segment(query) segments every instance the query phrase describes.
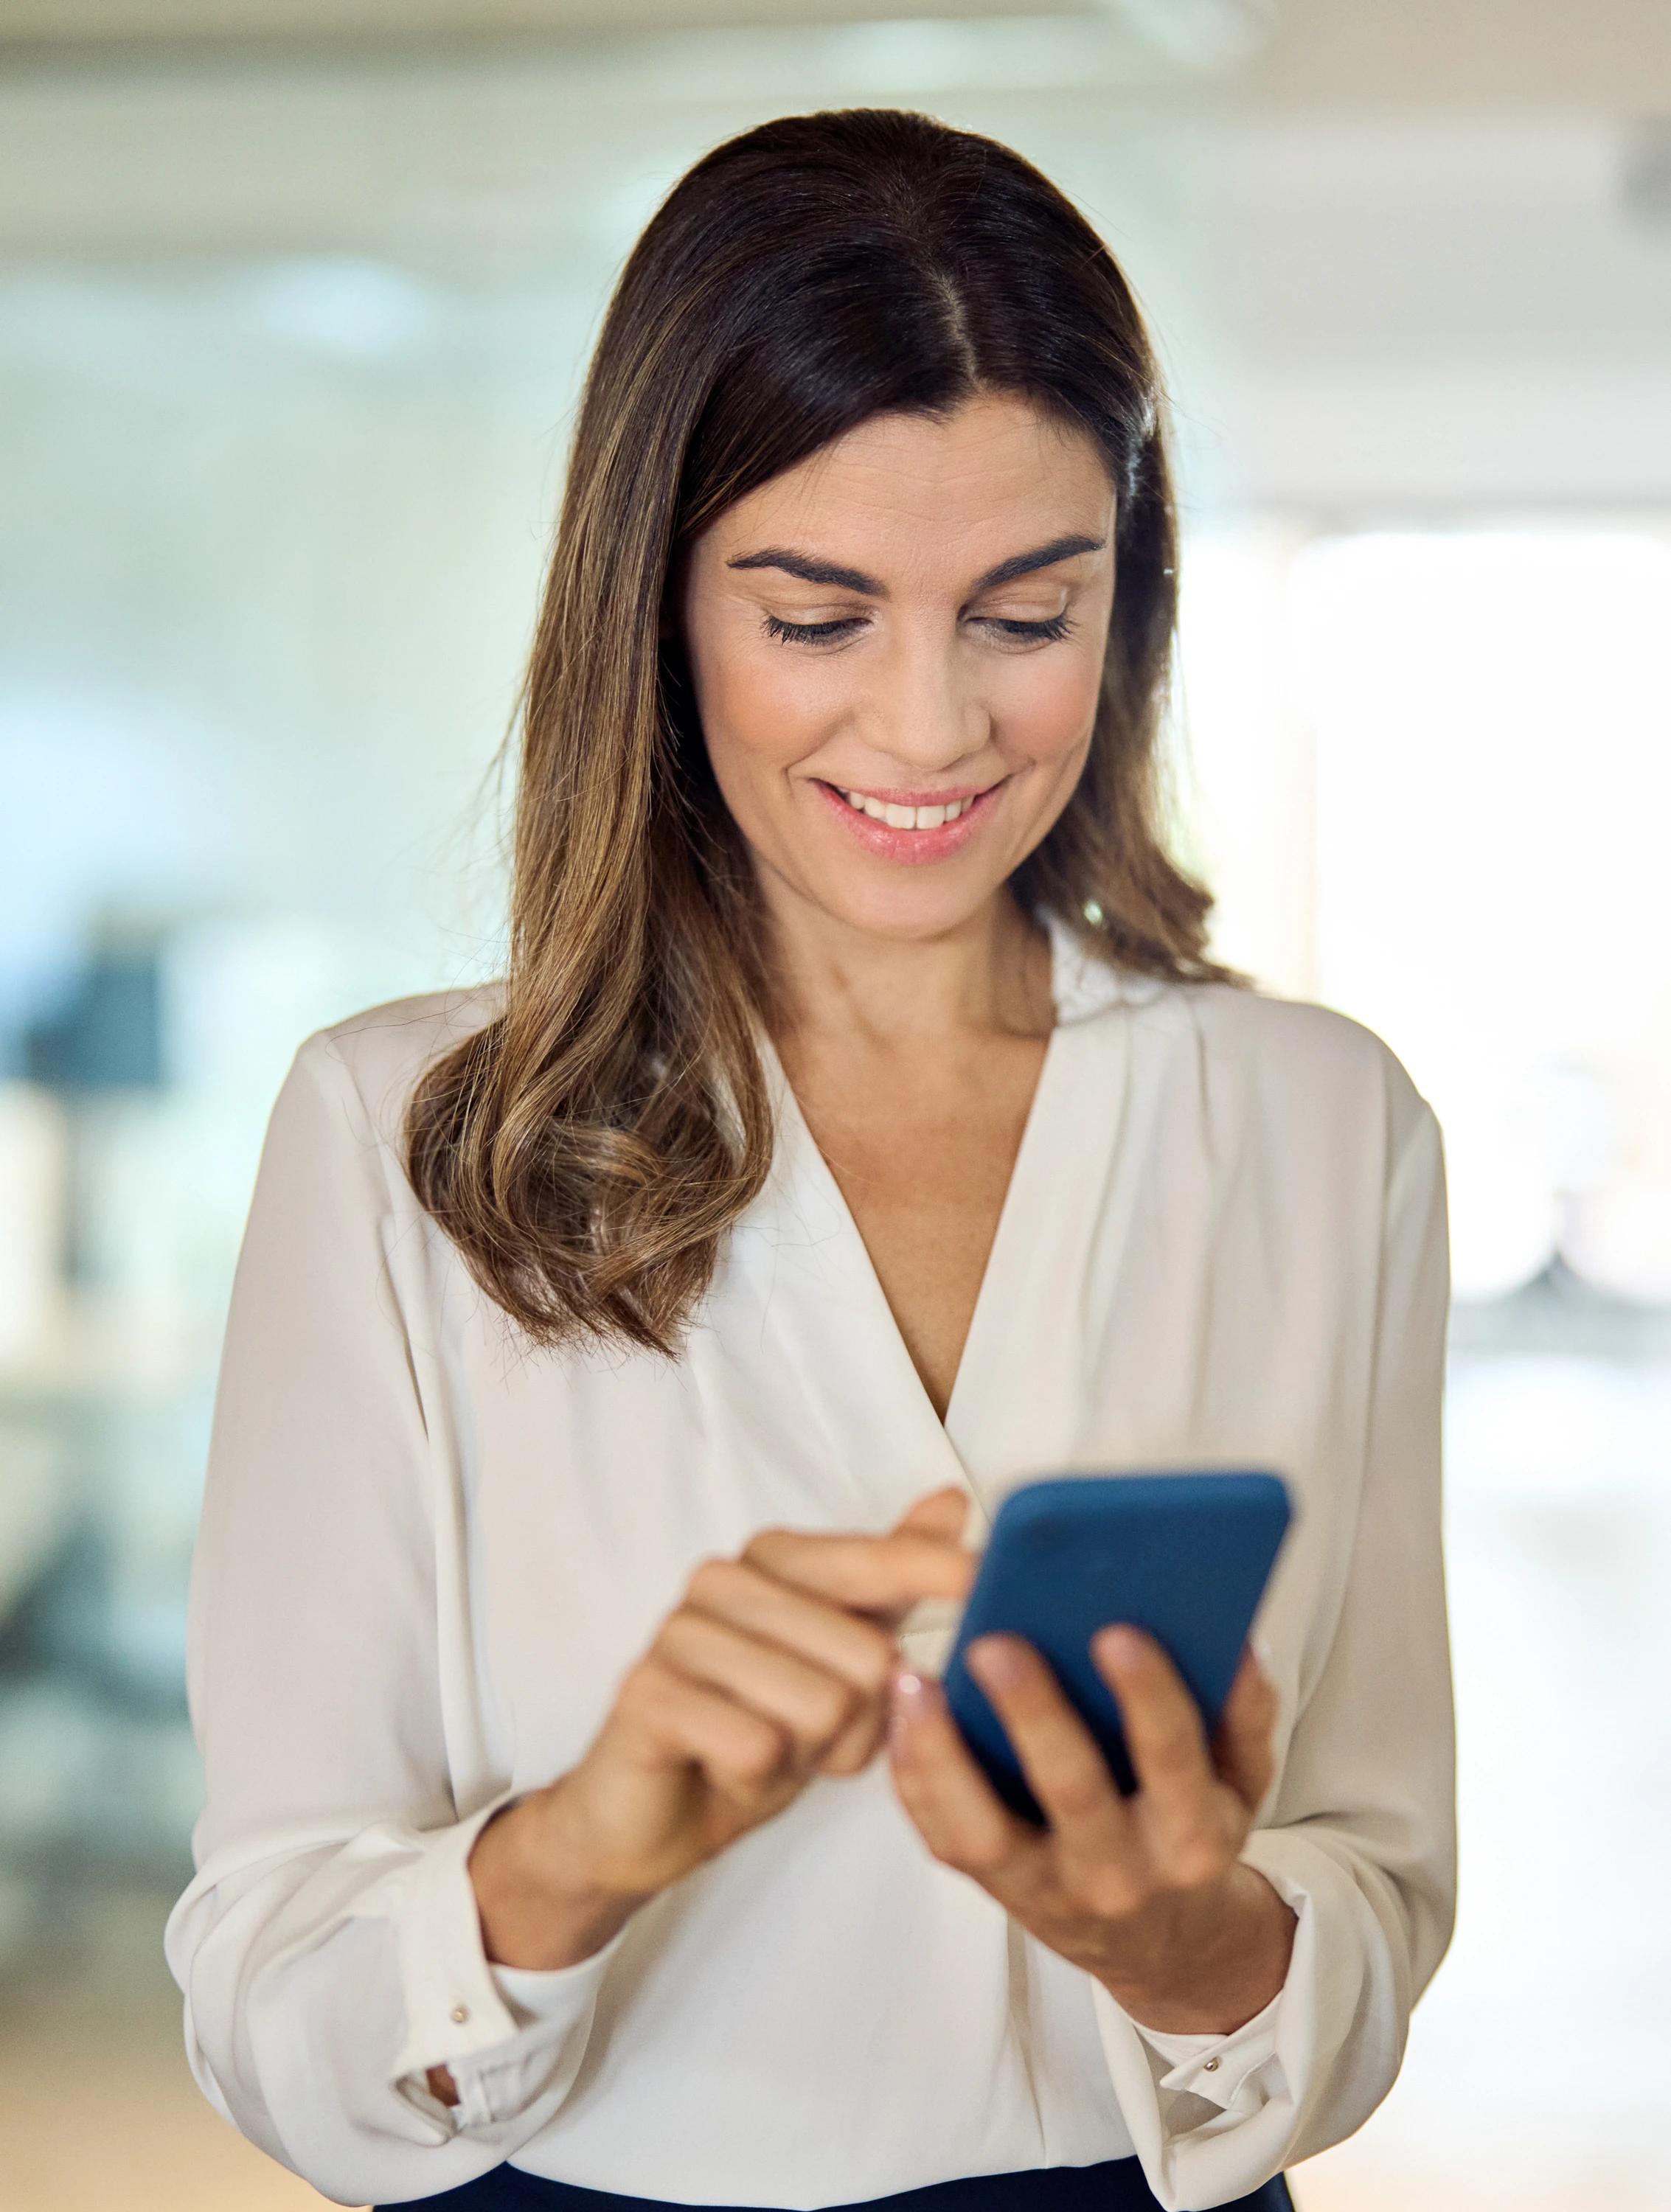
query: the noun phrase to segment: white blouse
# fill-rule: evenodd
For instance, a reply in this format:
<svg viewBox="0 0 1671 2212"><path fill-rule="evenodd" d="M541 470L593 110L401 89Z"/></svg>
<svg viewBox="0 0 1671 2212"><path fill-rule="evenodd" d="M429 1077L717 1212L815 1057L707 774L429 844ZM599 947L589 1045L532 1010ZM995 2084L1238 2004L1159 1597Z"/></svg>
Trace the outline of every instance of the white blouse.
<svg viewBox="0 0 1671 2212"><path fill-rule="evenodd" d="M1442 1163L1434 1119L1381 1043L1336 1014L1215 987L1165 987L1115 974L1055 930L1054 1029L944 1426L927 1399L841 1194L781 1079L777 1154L768 1188L732 1232L683 1356L538 1352L517 1335L418 1206L400 1167L400 1112L419 1068L489 1011L480 994L410 1000L362 1016L305 1045L275 1110L232 1304L194 1587L191 1691L208 1775L195 1878L168 1929L198 2081L245 2134L330 2196L355 2204L441 2192L508 2159L536 2175L686 2204L843 2205L956 2177L1137 2155L1168 2212L1224 2203L1358 2127L1393 2081L1412 2005L1444 1950L1453 1901L1450 1710L1438 1525L1439 1404L1447 1289ZM1228 2038L1143 2033L1090 1977L1024 1935L975 1883L933 1863L896 1801L885 1768L815 1783L790 1809L648 1905L597 1958L550 1974L495 1969L485 1960L465 1859L487 1816L574 1764L696 1564L769 1526L883 1531L925 1491L956 1481L988 1512L1010 1485L1044 1472L1272 1465L1289 1479L1298 1515L1260 1621L1264 1656L1281 1693L1278 1778L1245 1852L1298 1915L1291 1973L1270 2008ZM461 2095L449 2112L422 2085L444 2063Z"/></svg>

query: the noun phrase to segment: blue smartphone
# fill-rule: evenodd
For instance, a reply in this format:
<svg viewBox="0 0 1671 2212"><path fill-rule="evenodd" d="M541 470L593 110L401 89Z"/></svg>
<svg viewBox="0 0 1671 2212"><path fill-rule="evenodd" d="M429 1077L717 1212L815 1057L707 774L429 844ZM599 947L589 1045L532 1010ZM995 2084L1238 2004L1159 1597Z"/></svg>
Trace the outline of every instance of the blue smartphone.
<svg viewBox="0 0 1671 2212"><path fill-rule="evenodd" d="M1007 1807L1038 1826L1046 1821L1000 1720L963 1662L968 1645L992 1632L1018 1634L1040 1651L1095 1738L1122 1793L1137 1788L1114 1698L1090 1654L1091 1639L1104 1626L1123 1622L1145 1629L1164 1647L1199 1705L1209 1737L1216 1730L1259 1602L1290 1522L1287 1487L1274 1474L1251 1471L1068 1477L1040 1480L1012 1492L1000 1508L943 1681L949 1708L972 1753Z"/></svg>

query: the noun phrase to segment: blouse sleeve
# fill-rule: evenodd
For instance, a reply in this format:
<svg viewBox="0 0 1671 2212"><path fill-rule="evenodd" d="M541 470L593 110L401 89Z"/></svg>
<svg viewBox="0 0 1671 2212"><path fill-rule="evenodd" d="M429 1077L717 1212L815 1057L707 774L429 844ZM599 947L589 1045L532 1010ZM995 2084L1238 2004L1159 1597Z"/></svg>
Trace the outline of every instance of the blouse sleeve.
<svg viewBox="0 0 1671 2212"><path fill-rule="evenodd" d="M1455 1904L1454 1735L1440 1528L1440 1429L1449 1270L1443 1162L1437 1123L1420 1106L1388 1175L1364 1471L1345 1595L1327 1662L1295 1724L1278 1790L1243 1853L1294 1909L1298 1922L1288 1980L1274 2004L1230 2038L1145 2036L1099 1985L1093 1992L1110 2070L1150 2184L1167 2212L1227 2203L1352 2133L1388 2094L1402 2058L1410 2013L1449 1943Z"/></svg>
<svg viewBox="0 0 1671 2212"><path fill-rule="evenodd" d="M422 1287L428 1230L335 1044L326 1036L303 1048L274 1111L233 1295L193 1582L189 1670L193 1717L206 1767L206 1807L194 1841L198 1873L169 1922L168 1960L185 1995L187 2048L199 2085L244 2134L329 2196L350 2203L428 2195L458 2186L501 2162L547 2123L577 2074L608 1953L542 1982L538 2006L521 2004L485 1960L466 1859L477 1832L503 1800L490 1778L461 1788L449 1749L439 1588L451 1550L437 1535L455 1510L435 1474L421 1382L430 1332ZM424 2072L443 2063L453 2072L460 2103L450 2110L427 2094Z"/></svg>

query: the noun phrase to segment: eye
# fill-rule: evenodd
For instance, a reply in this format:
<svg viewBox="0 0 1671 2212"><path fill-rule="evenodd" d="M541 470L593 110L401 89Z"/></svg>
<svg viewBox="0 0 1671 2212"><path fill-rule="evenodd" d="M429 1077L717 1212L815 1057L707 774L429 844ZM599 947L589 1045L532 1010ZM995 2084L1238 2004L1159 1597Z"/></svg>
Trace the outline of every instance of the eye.
<svg viewBox="0 0 1671 2212"><path fill-rule="evenodd" d="M1070 633L1074 625L1069 617L1064 613L1049 618L1035 621L1024 621L990 617L975 617L981 626L1006 641L1018 643L1037 643L1060 641Z"/></svg>
<svg viewBox="0 0 1671 2212"><path fill-rule="evenodd" d="M834 642L854 634L866 626L864 617L855 616L813 623L797 623L768 614L765 617L765 629L768 635L781 642L817 645Z"/></svg>

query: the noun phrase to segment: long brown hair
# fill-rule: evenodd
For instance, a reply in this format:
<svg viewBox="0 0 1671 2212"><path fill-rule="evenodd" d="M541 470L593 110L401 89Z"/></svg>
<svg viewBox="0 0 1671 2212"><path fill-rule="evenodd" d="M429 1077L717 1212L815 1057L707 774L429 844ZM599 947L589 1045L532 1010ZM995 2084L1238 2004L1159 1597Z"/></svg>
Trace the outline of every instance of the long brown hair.
<svg viewBox="0 0 1671 2212"><path fill-rule="evenodd" d="M760 1191L772 1158L772 1109L756 1034L763 1004L759 914L748 855L713 782L678 642L665 635L668 574L679 552L734 501L882 410L945 413L980 390L1013 392L1095 438L1117 489L1117 583L1094 740L1080 782L1061 817L1012 879L1023 905L1051 910L1112 960L1158 976L1193 981L1221 974L1204 954L1208 896L1164 852L1155 761L1176 619L1176 537L1155 362L1132 295L1109 252L1060 192L1012 150L913 113L859 110L775 120L715 149L676 185L632 252L611 304L587 380L522 705L509 969L501 1012L425 1073L410 1100L405 1135L412 1186L485 1289L537 1342L614 1340L671 1352L710 1280L722 1237Z"/></svg>

